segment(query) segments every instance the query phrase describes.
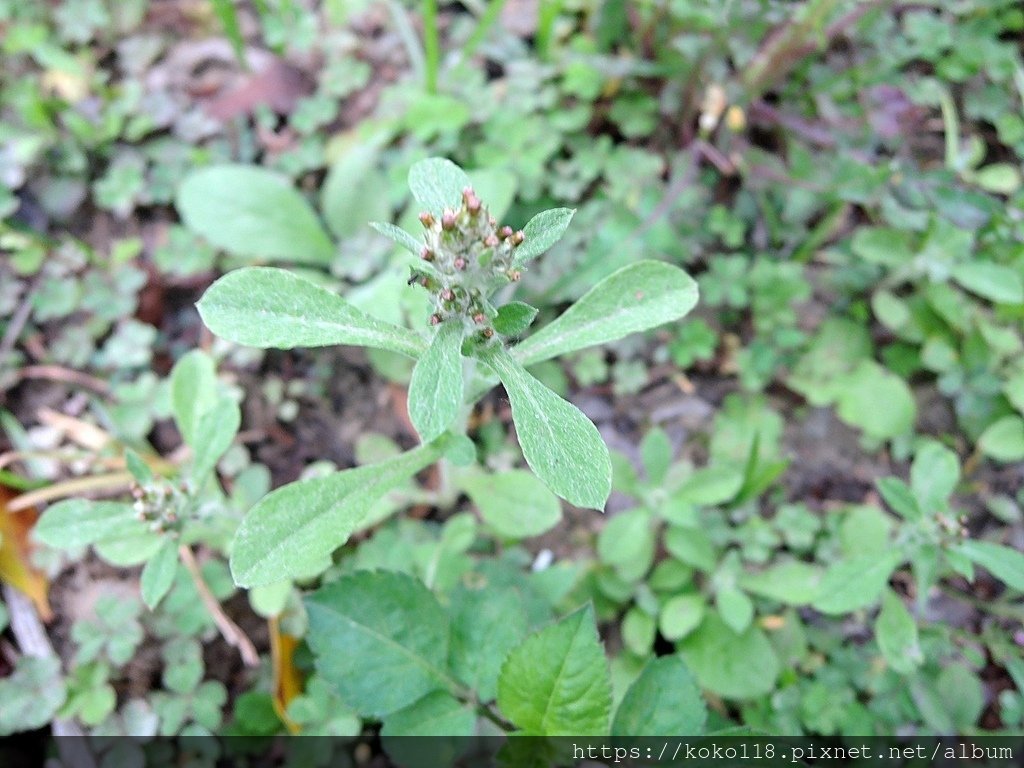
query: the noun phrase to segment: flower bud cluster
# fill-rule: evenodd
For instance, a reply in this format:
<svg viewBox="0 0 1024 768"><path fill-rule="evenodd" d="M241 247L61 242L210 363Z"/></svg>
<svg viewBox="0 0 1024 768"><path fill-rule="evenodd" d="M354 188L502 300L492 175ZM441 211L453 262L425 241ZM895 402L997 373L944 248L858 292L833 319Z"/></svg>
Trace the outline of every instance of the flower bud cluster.
<svg viewBox="0 0 1024 768"><path fill-rule="evenodd" d="M176 535L180 532L185 519L188 515L192 502L187 485L183 482L173 483L163 479L156 479L143 485L133 481L129 489L134 500L133 506L137 519L148 524L150 530L157 533L170 533Z"/></svg>
<svg viewBox="0 0 1024 768"><path fill-rule="evenodd" d="M425 231L425 243L420 254L426 264L422 270L415 270L411 281L422 285L432 294L434 308L430 323L435 325L453 318L460 318L485 341L496 334L490 324L494 311L486 299L500 286L520 279L521 274L513 265L515 249L524 241L524 233L507 226L500 226L471 188L467 186L462 193L462 204L457 210L445 209L438 218L430 212L422 212L419 217Z"/></svg>

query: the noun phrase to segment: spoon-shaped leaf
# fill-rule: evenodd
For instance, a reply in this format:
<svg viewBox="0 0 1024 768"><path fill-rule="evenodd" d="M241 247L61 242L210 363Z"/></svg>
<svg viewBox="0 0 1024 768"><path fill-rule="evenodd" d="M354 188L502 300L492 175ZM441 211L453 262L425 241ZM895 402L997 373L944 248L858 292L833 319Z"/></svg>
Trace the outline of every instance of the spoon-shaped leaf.
<svg viewBox="0 0 1024 768"><path fill-rule="evenodd" d="M412 331L371 317L330 291L283 269L251 267L233 271L216 281L206 292L197 306L204 323L217 335L238 343L261 348L289 348L337 345L363 346L394 351L416 358L424 348L421 338Z"/></svg>
<svg viewBox="0 0 1024 768"><path fill-rule="evenodd" d="M481 359L494 370L504 385L509 397L520 445L529 466L552 491L576 506L602 510L611 490L611 465L609 453L596 427L582 412L549 389L531 375L500 345L483 351Z"/></svg>

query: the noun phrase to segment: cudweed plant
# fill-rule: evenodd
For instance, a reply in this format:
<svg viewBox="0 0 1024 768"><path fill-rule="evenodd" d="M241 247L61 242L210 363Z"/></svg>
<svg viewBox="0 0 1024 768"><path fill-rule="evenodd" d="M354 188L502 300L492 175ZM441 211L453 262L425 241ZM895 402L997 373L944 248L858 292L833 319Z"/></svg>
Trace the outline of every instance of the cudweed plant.
<svg viewBox="0 0 1024 768"><path fill-rule="evenodd" d="M557 319L519 343L512 341L527 331L538 310L518 301L500 302L501 289L519 281L530 262L560 240L575 213L569 209L553 209L534 216L521 231L498 223L473 190L465 173L447 159L428 159L415 164L409 171L410 189L421 208L422 240L387 222L373 226L419 257L408 282L430 292L433 310L423 323L429 334L375 319L332 292L290 272L270 267L247 267L229 273L212 285L197 306L205 323L218 336L242 344L264 348L291 348L343 344L398 352L416 360L408 391L408 410L422 445L385 461L283 486L260 501L243 520L233 544L230 564L237 584L252 587L313 576L330 566L332 553L363 525L377 500L442 457L456 464L472 464L474 449L464 430L471 405L499 380L508 394L519 442L528 465L549 490L576 506L602 510L611 489L611 461L594 423L530 374L527 366L680 319L697 303L696 283L677 267L654 261L638 261L601 280Z"/></svg>

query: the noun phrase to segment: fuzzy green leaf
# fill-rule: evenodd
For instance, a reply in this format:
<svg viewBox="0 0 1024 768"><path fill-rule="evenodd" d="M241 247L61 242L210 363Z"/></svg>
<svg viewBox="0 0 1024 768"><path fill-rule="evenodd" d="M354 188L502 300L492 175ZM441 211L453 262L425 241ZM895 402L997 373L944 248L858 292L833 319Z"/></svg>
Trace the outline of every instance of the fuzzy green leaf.
<svg viewBox="0 0 1024 768"><path fill-rule="evenodd" d="M312 208L286 178L265 169L244 165L221 165L193 171L184 181L178 191L176 202L179 213L187 226L214 245L238 256L272 260L325 264L333 259L336 250Z"/></svg>
<svg viewBox="0 0 1024 768"><path fill-rule="evenodd" d="M463 326L461 321L453 320L440 325L430 345L417 362L413 370L408 391L408 408L410 419L424 443L430 442L445 432L456 418L463 403L464 390L461 351L463 336Z"/></svg>
<svg viewBox="0 0 1024 768"><path fill-rule="evenodd" d="M893 571L904 559L902 553L897 552L861 554L848 559L839 560L827 570L821 582L818 599L812 604L814 608L823 613L833 615L843 614L872 605L877 602Z"/></svg>
<svg viewBox="0 0 1024 768"><path fill-rule="evenodd" d="M989 542L973 540L968 540L963 542L957 547L957 551L975 563L981 566L1007 585L1018 591L1024 591L1024 553L1009 547Z"/></svg>
<svg viewBox="0 0 1024 768"><path fill-rule="evenodd" d="M702 734L707 716L706 704L690 670L679 656L665 656L650 660L634 683L628 689L617 710L611 730L611 735L624 737L689 736Z"/></svg>
<svg viewBox="0 0 1024 768"><path fill-rule="evenodd" d="M410 330L376 319L357 309L338 295L282 269L270 268L243 268L229 273L218 280L207 290L197 306L204 322L217 335L238 343L263 348L291 348L336 345L364 346L397 352L416 358L423 349L423 340Z"/></svg>
<svg viewBox="0 0 1024 768"><path fill-rule="evenodd" d="M697 284L679 268L661 262L646 260L623 267L599 282L557 319L515 347L513 355L526 366L577 350L613 341L633 333L644 331L682 318L696 305L698 295Z"/></svg>
<svg viewBox="0 0 1024 768"><path fill-rule="evenodd" d="M517 247L514 253L514 266L521 266L545 252L561 239L569 225L576 209L558 208L544 211L532 217L523 230L525 238L522 244Z"/></svg>
<svg viewBox="0 0 1024 768"><path fill-rule="evenodd" d="M330 563L330 553L346 542L376 501L389 490L403 482L438 458L441 452L435 445L421 447L379 464L338 472L328 476L295 482L277 489L255 505L239 526L232 548L230 563L233 576L238 585L248 587L260 586L298 577L308 577L324 570Z"/></svg>
<svg viewBox="0 0 1024 768"><path fill-rule="evenodd" d="M481 516L491 529L501 536L516 540L542 534L557 525L562 516L561 506L558 499L537 477L526 471L513 469L502 473L473 473L462 479L461 485L479 510Z"/></svg>
<svg viewBox="0 0 1024 768"><path fill-rule="evenodd" d="M68 499L49 506L33 528L33 536L39 541L52 547L66 549L84 546L109 539L121 538L125 531L140 528L133 509L130 505L116 502L97 502L81 499Z"/></svg>
<svg viewBox="0 0 1024 768"><path fill-rule="evenodd" d="M482 352L482 360L494 369L508 393L521 448L529 466L552 491L576 506L602 510L611 490L611 463L608 451L596 427L573 405L562 399L529 374L503 347L496 346Z"/></svg>
<svg viewBox="0 0 1024 768"><path fill-rule="evenodd" d="M470 179L463 170L449 160L442 158L428 158L415 163L409 169L408 182L411 192L421 207L437 215L447 208L456 209L461 205L463 188L471 185Z"/></svg>
<svg viewBox="0 0 1024 768"><path fill-rule="evenodd" d="M143 601L150 610L154 609L172 586L177 569L178 559L178 549L173 541L167 540L152 558L148 560L143 569L140 580L141 594Z"/></svg>
<svg viewBox="0 0 1024 768"><path fill-rule="evenodd" d="M385 222L371 222L370 226L383 236L387 237L402 246L410 252L418 256L424 245L423 241L418 241L414 236L405 230L391 223Z"/></svg>
<svg viewBox="0 0 1024 768"><path fill-rule="evenodd" d="M510 651L527 635L527 618L523 600L518 591L512 588L489 587L482 589L473 589L459 585L452 593L450 602L451 624L451 638L450 661L452 671L458 679L475 690L479 699L485 702L493 700L497 692L497 683L502 664Z"/></svg>
<svg viewBox="0 0 1024 768"><path fill-rule="evenodd" d="M952 275L954 280L969 291L995 303L1019 304L1024 302L1024 282L1019 273L1012 268L989 261L973 260L958 264L953 268Z"/></svg>
<svg viewBox="0 0 1024 768"><path fill-rule="evenodd" d="M171 396L172 412L178 429L186 443L194 449L197 427L202 415L213 406L217 397L217 384L215 364L212 358L201 350L193 350L178 360L171 372Z"/></svg>
<svg viewBox="0 0 1024 768"><path fill-rule="evenodd" d="M528 328L535 318L538 312L536 308L522 302L514 301L501 306L493 322L494 328L498 333L507 336L519 336Z"/></svg>
<svg viewBox="0 0 1024 768"><path fill-rule="evenodd" d="M240 426L240 410L238 404L228 397L222 397L212 408L202 415L196 428L195 434L191 474L197 482L201 482L214 468L216 464L231 445Z"/></svg>
<svg viewBox="0 0 1024 768"><path fill-rule="evenodd" d="M779 661L771 643L758 627L751 625L743 633L737 633L727 626L717 613L709 612L698 630L686 637L678 646L689 669L693 672L701 686L727 698L742 699L763 695L772 690L779 672Z"/></svg>
<svg viewBox="0 0 1024 768"><path fill-rule="evenodd" d="M923 656L919 646L917 624L899 597L888 589L882 597L882 608L875 622L875 637L883 656L892 669L900 673L909 673L923 661Z"/></svg>
<svg viewBox="0 0 1024 768"><path fill-rule="evenodd" d="M433 594L419 581L405 574L384 571L376 572L359 571L320 588L304 600L309 619L307 640L315 655L319 674L336 688L344 701L365 716L381 717L406 707L432 691L447 689L450 683L446 671L449 637L448 619Z"/></svg>
<svg viewBox="0 0 1024 768"><path fill-rule="evenodd" d="M374 142L351 145L332 165L322 186L320 206L324 217L333 234L343 240L365 232L366 221L390 216L390 206L387 177L377 168L379 151Z"/></svg>
<svg viewBox="0 0 1024 768"><path fill-rule="evenodd" d="M611 704L611 684L607 662L596 630L593 609L589 605L531 636L510 654L501 671L498 686L498 704L505 716L527 734L545 736L570 735L605 735L608 729Z"/></svg>
<svg viewBox="0 0 1024 768"><path fill-rule="evenodd" d="M911 468L910 477L910 485L919 508L927 513L932 513L945 505L960 479L960 466L956 453L934 441L929 440L918 449Z"/></svg>

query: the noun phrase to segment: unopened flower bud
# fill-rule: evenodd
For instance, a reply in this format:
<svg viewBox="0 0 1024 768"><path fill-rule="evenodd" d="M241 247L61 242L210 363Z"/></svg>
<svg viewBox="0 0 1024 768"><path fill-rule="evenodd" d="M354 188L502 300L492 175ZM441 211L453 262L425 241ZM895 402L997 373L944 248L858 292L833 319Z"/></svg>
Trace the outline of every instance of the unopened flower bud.
<svg viewBox="0 0 1024 768"><path fill-rule="evenodd" d="M454 212L450 210L445 210L442 215L441 221L442 227L445 231L449 231L455 228L456 216Z"/></svg>
<svg viewBox="0 0 1024 768"><path fill-rule="evenodd" d="M518 282L521 278L521 273L519 270L511 269L506 272L507 278L513 282Z"/></svg>
<svg viewBox="0 0 1024 768"><path fill-rule="evenodd" d="M429 212L425 211L419 214L419 219L424 227L428 228L432 227L435 222L433 215Z"/></svg>
<svg viewBox="0 0 1024 768"><path fill-rule="evenodd" d="M436 313L430 316L430 325L437 325L441 323L442 319L439 314Z"/></svg>
<svg viewBox="0 0 1024 768"><path fill-rule="evenodd" d="M502 226L499 232L501 239L507 239L513 235L513 230L510 226L506 225Z"/></svg>
<svg viewBox="0 0 1024 768"><path fill-rule="evenodd" d="M489 218L489 224L492 228L497 226L497 220L492 216L490 217Z"/></svg>
<svg viewBox="0 0 1024 768"><path fill-rule="evenodd" d="M499 244L499 240L495 234L491 233L484 240L484 245L488 247L493 248Z"/></svg>
<svg viewBox="0 0 1024 768"><path fill-rule="evenodd" d="M453 262L454 269L462 271L467 267L465 259L461 257L456 257Z"/></svg>
<svg viewBox="0 0 1024 768"><path fill-rule="evenodd" d="M511 237L512 243L517 246L521 244L525 238L525 233L521 230L517 230Z"/></svg>
<svg viewBox="0 0 1024 768"><path fill-rule="evenodd" d="M420 255L422 259L429 262L434 260L435 256L432 250L428 247L424 246L421 250Z"/></svg>
<svg viewBox="0 0 1024 768"><path fill-rule="evenodd" d="M484 338L489 339L493 337L494 333L493 329L488 327L483 329L481 333Z"/></svg>
<svg viewBox="0 0 1024 768"><path fill-rule="evenodd" d="M481 325L485 322L486 316L482 313L475 313L472 318L476 324Z"/></svg>
<svg viewBox="0 0 1024 768"><path fill-rule="evenodd" d="M455 299L455 295L454 291L449 288L445 288L440 292L440 296L444 301L449 302L453 301Z"/></svg>

